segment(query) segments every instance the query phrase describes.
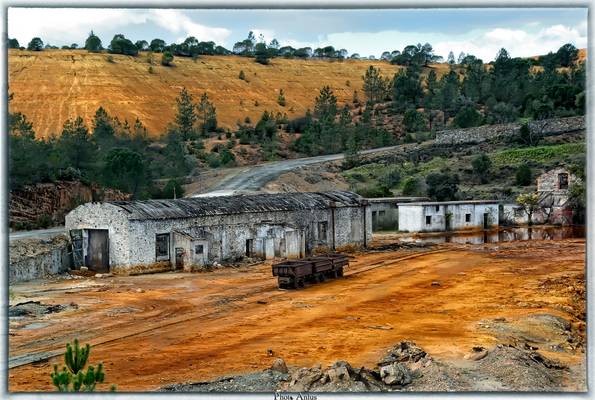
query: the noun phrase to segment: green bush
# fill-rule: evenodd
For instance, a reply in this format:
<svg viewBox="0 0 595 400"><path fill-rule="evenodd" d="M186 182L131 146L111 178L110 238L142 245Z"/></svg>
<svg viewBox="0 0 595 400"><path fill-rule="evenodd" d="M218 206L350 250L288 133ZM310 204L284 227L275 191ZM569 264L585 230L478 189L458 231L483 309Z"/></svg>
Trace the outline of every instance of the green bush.
<svg viewBox="0 0 595 400"><path fill-rule="evenodd" d="M531 184L532 178L532 173L530 167L526 164L521 164L517 169L515 178L517 186L527 186Z"/></svg>

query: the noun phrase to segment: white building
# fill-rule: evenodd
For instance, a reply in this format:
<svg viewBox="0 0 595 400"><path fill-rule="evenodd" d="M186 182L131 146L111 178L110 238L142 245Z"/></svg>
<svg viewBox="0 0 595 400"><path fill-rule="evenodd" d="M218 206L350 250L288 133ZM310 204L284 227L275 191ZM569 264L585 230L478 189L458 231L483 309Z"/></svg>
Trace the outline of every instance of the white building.
<svg viewBox="0 0 595 400"><path fill-rule="evenodd" d="M244 257L272 258L277 257L298 258L310 253L317 247L335 249L347 245L366 245L372 238L370 211L366 200L358 195L350 192L322 192L245 195L169 200L119 201L83 204L66 215L66 228L73 240L73 252L76 265L85 265L96 272L147 272L180 268L190 269L194 266L235 260Z"/></svg>
<svg viewBox="0 0 595 400"><path fill-rule="evenodd" d="M398 209L399 231L410 232L436 232L466 230L489 229L498 227L499 223L499 205L497 201L493 200L469 200L467 201L433 202L419 202L398 204Z"/></svg>

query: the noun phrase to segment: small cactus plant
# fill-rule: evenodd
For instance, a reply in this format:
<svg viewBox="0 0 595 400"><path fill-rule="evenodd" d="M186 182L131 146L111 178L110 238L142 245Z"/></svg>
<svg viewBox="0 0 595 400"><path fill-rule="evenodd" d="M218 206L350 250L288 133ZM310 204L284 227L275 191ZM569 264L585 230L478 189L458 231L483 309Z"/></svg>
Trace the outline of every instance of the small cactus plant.
<svg viewBox="0 0 595 400"><path fill-rule="evenodd" d="M67 342L64 358L65 364L59 372L58 365L53 365L53 372L50 374L53 384L59 392L78 392L82 391L94 393L97 383L103 383L105 376L102 362L96 366L90 365L84 373L84 369L87 363L89 356L91 347L88 343L83 347L79 346L78 339L75 339L72 345ZM110 390L115 392L115 386L111 385Z"/></svg>

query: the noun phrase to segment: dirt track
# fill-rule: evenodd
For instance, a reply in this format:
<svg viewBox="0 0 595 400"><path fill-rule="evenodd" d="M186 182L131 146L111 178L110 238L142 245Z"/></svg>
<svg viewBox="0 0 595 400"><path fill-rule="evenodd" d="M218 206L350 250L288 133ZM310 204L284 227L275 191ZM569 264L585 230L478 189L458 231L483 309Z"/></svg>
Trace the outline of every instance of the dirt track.
<svg viewBox="0 0 595 400"><path fill-rule="evenodd" d="M300 291L279 291L267 264L198 274L175 273L116 278L61 281L44 285L29 283L12 286L17 298L10 303L31 300L52 304L76 303L80 308L27 320L38 324L25 330L24 321L10 321L10 361L23 355L62 349L66 341L77 337L94 345L91 362L105 361L108 383L116 383L119 390L152 390L169 383L210 379L223 375L259 370L269 367L273 358L267 354L269 348L290 365L304 366L344 359L356 366L373 364L384 350L400 340L414 340L437 359L460 360L474 345L493 346L498 340L495 333L478 325L482 321L503 317L511 321L533 313L548 313L566 318L579 327L583 304L565 288L584 278L584 240L524 242L479 246L448 245L445 250L402 260L412 251L396 251L361 254L356 257L346 278L310 287ZM10 368L9 391L51 390L49 375L52 364L62 360L55 358ZM582 364L585 355L578 352L546 352L548 356L571 365ZM561 282L561 289L543 282Z"/></svg>

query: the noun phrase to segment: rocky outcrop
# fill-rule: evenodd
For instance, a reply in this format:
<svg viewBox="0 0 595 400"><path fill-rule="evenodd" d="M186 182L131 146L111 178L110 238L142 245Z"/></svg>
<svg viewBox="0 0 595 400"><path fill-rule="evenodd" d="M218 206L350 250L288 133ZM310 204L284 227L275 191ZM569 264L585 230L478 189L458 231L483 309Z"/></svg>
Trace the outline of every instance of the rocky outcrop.
<svg viewBox="0 0 595 400"><path fill-rule="evenodd" d="M440 144L449 144L478 143L497 138L504 138L513 136L519 133L521 125L517 123L488 125L473 128L444 130L436 133L435 143ZM529 122L529 130L540 133L545 136L557 135L559 134L584 130L586 126L584 116L576 116L574 117L560 118L536 121Z"/></svg>
<svg viewBox="0 0 595 400"><path fill-rule="evenodd" d="M111 188L103 188L97 185L88 185L78 181L60 181L52 183L44 183L23 187L22 189L11 191L10 196L9 207L11 228L23 230L64 224L64 216L70 211L79 205L87 202L96 201L129 200L130 195Z"/></svg>

